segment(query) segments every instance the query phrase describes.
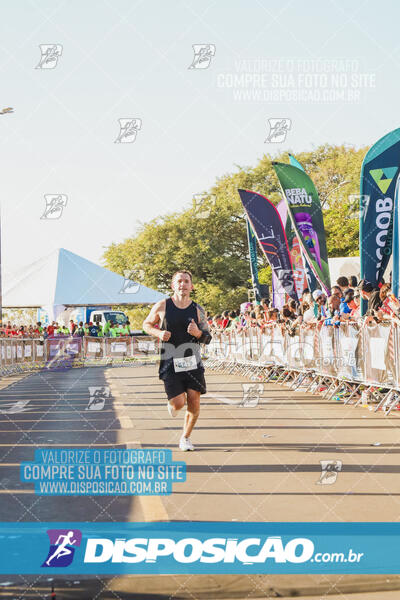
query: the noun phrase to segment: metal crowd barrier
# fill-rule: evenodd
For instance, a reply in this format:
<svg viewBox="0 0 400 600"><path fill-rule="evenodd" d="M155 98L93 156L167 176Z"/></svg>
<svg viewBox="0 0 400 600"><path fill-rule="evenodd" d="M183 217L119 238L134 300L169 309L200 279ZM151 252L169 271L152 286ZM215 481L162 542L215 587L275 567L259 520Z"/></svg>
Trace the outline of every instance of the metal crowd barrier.
<svg viewBox="0 0 400 600"><path fill-rule="evenodd" d="M202 347L202 354L208 368L288 385L293 389L301 388L311 392L322 392L326 398L342 394L344 403L352 402L356 405L368 398L375 404L375 410L382 408L387 415L400 404L400 330L396 322L378 324L374 323L365 324L343 323L338 327L328 326L302 325L294 331L283 329L281 325L267 326L264 331L255 327L242 331L214 332L211 343ZM99 365L120 365L153 362L159 359L159 340L149 336L128 336L119 338L65 337L56 337L45 339L0 338L0 376L45 369Z"/></svg>
<svg viewBox="0 0 400 600"><path fill-rule="evenodd" d="M206 355L208 368L228 373L236 373L256 379L290 385L293 390L302 387L307 391L321 392L327 397L337 397L342 394L344 403L353 402L356 406L366 398L375 405L375 410L382 408L387 415L400 404L400 332L396 322L378 324L374 322L359 324L348 322L337 326L319 326L305 324L292 331L285 329L280 325L267 326L262 332L260 328L251 327L240 332L232 331L214 333Z"/></svg>
<svg viewBox="0 0 400 600"><path fill-rule="evenodd" d="M141 362L152 362L158 359L159 351L159 341L149 336L130 336L114 338L74 337L56 337L44 340L19 338L0 338L0 375L4 376L13 374L45 369L86 366L105 364L129 364Z"/></svg>

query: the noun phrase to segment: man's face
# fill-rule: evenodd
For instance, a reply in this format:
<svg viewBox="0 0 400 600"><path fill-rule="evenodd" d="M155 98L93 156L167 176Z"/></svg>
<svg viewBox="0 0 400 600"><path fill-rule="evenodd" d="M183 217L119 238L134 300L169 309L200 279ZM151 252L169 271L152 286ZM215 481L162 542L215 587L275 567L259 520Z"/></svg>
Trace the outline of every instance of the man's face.
<svg viewBox="0 0 400 600"><path fill-rule="evenodd" d="M177 273L174 278L172 282L171 286L174 292L182 293L187 292L185 293L189 293L193 290L193 285L191 279L189 275L185 273Z"/></svg>

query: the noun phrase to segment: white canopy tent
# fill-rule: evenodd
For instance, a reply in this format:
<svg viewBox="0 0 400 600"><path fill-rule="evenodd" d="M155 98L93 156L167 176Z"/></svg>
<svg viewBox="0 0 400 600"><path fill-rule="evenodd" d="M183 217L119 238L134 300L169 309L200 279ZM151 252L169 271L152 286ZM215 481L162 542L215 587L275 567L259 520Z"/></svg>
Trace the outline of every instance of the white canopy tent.
<svg viewBox="0 0 400 600"><path fill-rule="evenodd" d="M47 256L19 271L10 282L5 282L5 290L3 296L3 308L43 308L48 311L51 319L55 319L60 312L67 306L104 306L138 304L152 304L166 297L164 294L129 280L78 255L64 249L57 249Z"/></svg>

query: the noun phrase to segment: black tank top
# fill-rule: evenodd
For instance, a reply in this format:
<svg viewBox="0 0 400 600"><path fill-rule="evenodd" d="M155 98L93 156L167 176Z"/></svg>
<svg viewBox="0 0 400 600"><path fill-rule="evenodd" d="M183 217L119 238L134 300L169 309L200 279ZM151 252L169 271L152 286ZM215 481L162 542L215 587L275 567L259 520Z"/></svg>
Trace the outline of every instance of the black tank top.
<svg viewBox="0 0 400 600"><path fill-rule="evenodd" d="M168 376L175 373L173 359L186 357L194 354L196 356L197 368L203 368L200 355L200 346L197 339L187 332L187 328L192 319L199 325L197 311L197 305L193 300L190 305L184 309L178 308L174 303L172 298L167 298L165 314L161 327L162 330L166 330L171 332L171 336L167 343L162 341L159 371L160 378L164 379Z"/></svg>

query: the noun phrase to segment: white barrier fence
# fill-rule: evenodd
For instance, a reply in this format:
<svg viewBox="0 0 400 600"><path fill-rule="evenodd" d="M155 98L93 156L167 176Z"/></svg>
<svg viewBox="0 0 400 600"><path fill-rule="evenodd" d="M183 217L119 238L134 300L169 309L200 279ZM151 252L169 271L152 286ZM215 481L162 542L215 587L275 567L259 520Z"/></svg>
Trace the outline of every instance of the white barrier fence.
<svg viewBox="0 0 400 600"><path fill-rule="evenodd" d="M400 396L396 392L400 387L400 339L398 325L394 323L386 324L365 324L360 328L357 324L345 323L338 326L302 326L290 333L279 325L268 327L263 332L258 328L250 328L242 332L214 332L212 342L207 348L207 367L231 373L238 373L250 376L261 376L267 381L273 378L280 383L289 382L294 389L308 381L308 389L317 389L322 382L325 386L327 396L346 386L351 392L348 400L360 390L365 389L373 393L379 401L379 407L383 404L391 410L400 402ZM384 387L384 393L378 393Z"/></svg>
<svg viewBox="0 0 400 600"><path fill-rule="evenodd" d="M247 375L262 375L267 381L273 378L280 383L289 382L293 389L308 383L307 390L315 391L323 383L329 396L346 384L351 391L349 399L362 388L371 391L389 413L400 401L400 333L397 323L383 324L365 324L360 328L356 324L346 323L339 326L301 326L290 334L279 325L269 327L263 332L258 328L250 328L242 332L214 332L210 345L202 347L202 352L207 367ZM44 369L102 364L126 364L159 360L160 341L149 336L127 336L118 338L64 337L49 338L43 341L36 339L6 338L0 339L0 375ZM379 395L379 388L384 388L384 396Z"/></svg>
<svg viewBox="0 0 400 600"><path fill-rule="evenodd" d="M56 367L61 365L68 366L79 366L102 363L125 362L129 363L140 360L148 361L158 358L159 348L159 342L155 338L144 336L128 336L116 338L66 337L47 338L46 340L17 338L0 338L0 374L4 375L38 369Z"/></svg>

